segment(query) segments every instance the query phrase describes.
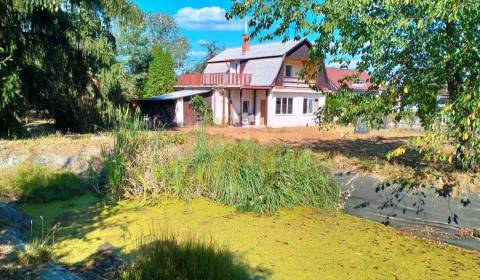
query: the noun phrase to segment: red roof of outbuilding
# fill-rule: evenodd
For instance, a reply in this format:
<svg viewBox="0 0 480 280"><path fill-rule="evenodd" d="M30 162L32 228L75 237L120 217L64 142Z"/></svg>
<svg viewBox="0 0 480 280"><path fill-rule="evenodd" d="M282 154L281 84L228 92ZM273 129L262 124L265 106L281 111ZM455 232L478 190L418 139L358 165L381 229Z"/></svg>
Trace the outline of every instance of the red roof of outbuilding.
<svg viewBox="0 0 480 280"><path fill-rule="evenodd" d="M332 90L336 90L341 88L342 86L346 86L353 90L367 91L372 85L369 80L370 78L367 72L363 72L359 73L358 71L350 69L346 69L326 67L326 73L331 86L333 86ZM358 79L366 82L363 84L355 84L350 80L345 78L353 76L358 74Z"/></svg>

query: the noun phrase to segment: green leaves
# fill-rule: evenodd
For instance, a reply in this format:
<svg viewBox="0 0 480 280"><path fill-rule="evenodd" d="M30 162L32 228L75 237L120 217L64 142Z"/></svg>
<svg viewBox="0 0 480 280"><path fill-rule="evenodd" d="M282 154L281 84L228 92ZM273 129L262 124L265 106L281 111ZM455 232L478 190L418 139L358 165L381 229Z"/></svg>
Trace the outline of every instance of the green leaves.
<svg viewBox="0 0 480 280"><path fill-rule="evenodd" d="M383 90L378 102L383 102L385 107L374 105L381 113L389 110L402 112L403 108L416 107L417 115L428 130L435 126L435 122L443 121L449 129L443 141L452 141L460 145L455 154L457 164L466 168L476 168L479 158L474 151L473 139L479 139L478 129L473 127L475 122L471 116L478 116L478 109L470 105L480 100L476 94L472 95L472 102L458 99L470 95L478 90L480 83L480 52L478 47L480 40L480 0L415 0L382 1L368 0L363 1L347 0L303 1L235 0L227 17L251 17L250 25L253 30L252 35L264 34L262 38L267 39L278 37L283 39L296 38L306 33L315 41L310 57L313 61L318 63L328 56L332 57L334 62L342 62L346 55L362 59L357 66L357 70L368 71L374 85L383 82ZM337 107L347 105L355 110L339 112L344 109L324 109L340 117L340 122L349 122L363 113L374 113L366 105L358 104L364 100L341 96L336 98ZM437 101L440 95L447 93L449 102L460 111L448 118L437 117L442 110Z"/></svg>
<svg viewBox="0 0 480 280"><path fill-rule="evenodd" d="M176 76L174 68L173 61L171 56L168 52L163 50L160 46L154 45L152 49L152 60L149 66L147 81L144 89L145 93L145 97L149 97L159 95L173 91L173 87L176 82Z"/></svg>
<svg viewBox="0 0 480 280"><path fill-rule="evenodd" d="M66 0L6 0L0 2L0 128L0 134L12 136L12 129L19 126L27 109L45 113L50 118L54 118L57 128L64 131L90 131L96 126L104 125L103 112L109 106L121 104L124 86L120 85L121 73L113 69L116 65L116 44L112 31L112 23L133 24L142 16L138 8L127 0L70 1ZM112 78L107 72L119 74L116 78ZM117 86L113 87L112 79L117 79ZM104 86L104 82L110 86Z"/></svg>

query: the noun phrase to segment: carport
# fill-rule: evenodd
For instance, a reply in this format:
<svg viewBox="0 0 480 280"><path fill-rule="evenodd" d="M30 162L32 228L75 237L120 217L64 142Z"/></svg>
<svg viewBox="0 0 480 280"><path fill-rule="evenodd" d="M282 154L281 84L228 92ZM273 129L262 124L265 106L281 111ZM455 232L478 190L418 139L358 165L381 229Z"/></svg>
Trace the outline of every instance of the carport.
<svg viewBox="0 0 480 280"><path fill-rule="evenodd" d="M157 125L162 125L167 127L182 126L187 126L194 125L198 122L199 118L190 105L190 100L193 95L201 95L208 106L212 107L212 91L209 89L196 89L194 90L181 90L147 98L133 98L128 101L135 107L139 107L142 115L147 116L151 122Z"/></svg>

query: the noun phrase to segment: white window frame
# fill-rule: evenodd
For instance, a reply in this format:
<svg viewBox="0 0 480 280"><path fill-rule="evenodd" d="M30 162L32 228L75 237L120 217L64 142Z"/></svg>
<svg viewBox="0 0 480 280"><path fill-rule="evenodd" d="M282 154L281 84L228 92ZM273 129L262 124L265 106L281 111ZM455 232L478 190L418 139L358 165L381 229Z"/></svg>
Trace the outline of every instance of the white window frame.
<svg viewBox="0 0 480 280"><path fill-rule="evenodd" d="M302 111L304 115L312 115L317 111L320 106L319 105L319 98L317 98L307 97L303 99L303 106ZM310 108L311 110L311 111L309 110ZM316 104L317 106L314 105ZM306 105L306 109L305 107Z"/></svg>
<svg viewBox="0 0 480 280"><path fill-rule="evenodd" d="M234 74L232 73L238 74L240 71L240 62L238 61L231 61L229 67L229 73L230 73ZM236 67L231 67L234 66Z"/></svg>
<svg viewBox="0 0 480 280"><path fill-rule="evenodd" d="M275 114L278 115L293 115L293 97L276 97L275 104ZM278 100L280 100L280 112L278 112L277 107ZM290 99L290 108L288 105ZM290 109L290 112L289 111L288 109Z"/></svg>
<svg viewBox="0 0 480 280"><path fill-rule="evenodd" d="M285 71L284 76L288 78L293 78L294 76L294 70L293 65L289 64L286 64L285 67ZM287 75L287 68L290 67L290 75Z"/></svg>

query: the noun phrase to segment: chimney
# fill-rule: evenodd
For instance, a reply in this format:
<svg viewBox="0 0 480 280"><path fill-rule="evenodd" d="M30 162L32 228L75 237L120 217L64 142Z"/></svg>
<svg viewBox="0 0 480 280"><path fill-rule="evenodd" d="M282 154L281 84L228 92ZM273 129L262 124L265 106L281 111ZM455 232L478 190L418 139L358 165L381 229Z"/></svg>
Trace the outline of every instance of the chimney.
<svg viewBox="0 0 480 280"><path fill-rule="evenodd" d="M249 34L243 34L242 37L242 54L244 54L249 51Z"/></svg>
<svg viewBox="0 0 480 280"><path fill-rule="evenodd" d="M249 41L248 26L248 20L245 20L245 27L244 34L242 36L242 54L244 54L249 51Z"/></svg>

